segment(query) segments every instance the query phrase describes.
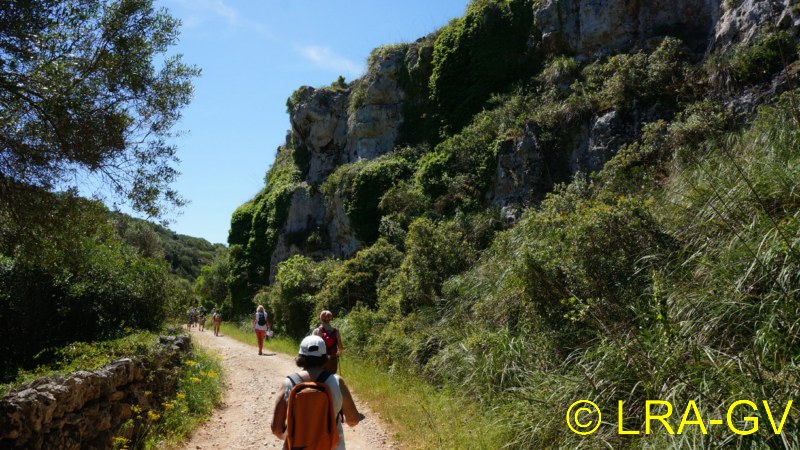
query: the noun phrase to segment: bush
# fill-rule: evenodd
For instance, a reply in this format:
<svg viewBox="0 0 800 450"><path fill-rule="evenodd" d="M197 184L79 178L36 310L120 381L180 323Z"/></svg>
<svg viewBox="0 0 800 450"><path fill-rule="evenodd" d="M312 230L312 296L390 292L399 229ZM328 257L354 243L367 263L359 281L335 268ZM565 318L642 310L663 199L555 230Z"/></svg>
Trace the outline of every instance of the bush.
<svg viewBox="0 0 800 450"><path fill-rule="evenodd" d="M456 230L452 223L446 222L436 223L425 217L416 220L410 225L405 244L406 252L399 269L380 293L381 307L386 309L390 315L406 315L421 308L432 307L441 293L441 285L445 279L466 269L473 256L473 251L460 232Z"/></svg>
<svg viewBox="0 0 800 450"><path fill-rule="evenodd" d="M328 273L323 286L315 298L318 310L326 309L332 311L336 317L343 317L352 309L360 305L375 309L377 302L377 293L387 273L399 266L403 255L392 245L381 237L375 244L358 252L352 257Z"/></svg>
<svg viewBox="0 0 800 450"><path fill-rule="evenodd" d="M298 340L307 335L316 321L315 301L313 297L321 288L327 274L336 268L339 262L334 260L316 262L298 254L278 264L278 273L272 286L263 294L258 295L263 305L265 296L268 300L265 306L273 315L273 325L276 331L285 333L290 337Z"/></svg>
<svg viewBox="0 0 800 450"><path fill-rule="evenodd" d="M4 258L0 267L0 320L6 324L5 330L8 334L0 346L0 360L3 371L0 376L12 376L19 367L30 368L32 364L48 363L53 351L69 342L80 341L90 342L94 340L118 337L126 328L154 330L160 327L166 315L166 306L170 301L170 283L166 262L137 258L133 249L125 249L120 242L109 241L94 243L90 238L79 243L81 258L76 262L50 267L37 266L27 262Z"/></svg>
<svg viewBox="0 0 800 450"><path fill-rule="evenodd" d="M472 2L468 7L465 15L446 26L436 38L433 53L433 69L430 81L430 95L438 116L442 121L442 134L456 132L469 122L472 115L480 110L490 94L502 90L510 83L520 78L527 68L533 66L527 45L533 21L533 2L529 0L494 1L487 0Z"/></svg>
<svg viewBox="0 0 800 450"><path fill-rule="evenodd" d="M686 51L681 41L674 38L664 38L650 54L641 51L631 54L620 54L612 56L606 61L592 63L583 69L584 83L578 89L591 93L591 97L596 110L603 111L610 109L631 109L639 105L649 105L658 101L665 102L665 106L674 105L677 101L690 93L691 84L685 83L690 74Z"/></svg>
<svg viewBox="0 0 800 450"><path fill-rule="evenodd" d="M779 31L762 35L752 43L740 44L727 53L710 59L706 67L713 80L724 86L740 86L763 82L797 58L797 38L787 31Z"/></svg>

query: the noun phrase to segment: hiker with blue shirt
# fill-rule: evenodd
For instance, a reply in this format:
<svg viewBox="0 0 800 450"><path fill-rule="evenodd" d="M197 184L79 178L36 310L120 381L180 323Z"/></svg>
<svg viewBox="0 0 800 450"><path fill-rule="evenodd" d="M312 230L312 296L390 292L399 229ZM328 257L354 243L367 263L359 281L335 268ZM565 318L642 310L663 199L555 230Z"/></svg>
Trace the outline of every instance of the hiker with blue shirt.
<svg viewBox="0 0 800 450"><path fill-rule="evenodd" d="M262 305L258 305L256 312L253 317L252 323L258 342L258 355L262 355L263 343L268 330L271 328L267 313Z"/></svg>

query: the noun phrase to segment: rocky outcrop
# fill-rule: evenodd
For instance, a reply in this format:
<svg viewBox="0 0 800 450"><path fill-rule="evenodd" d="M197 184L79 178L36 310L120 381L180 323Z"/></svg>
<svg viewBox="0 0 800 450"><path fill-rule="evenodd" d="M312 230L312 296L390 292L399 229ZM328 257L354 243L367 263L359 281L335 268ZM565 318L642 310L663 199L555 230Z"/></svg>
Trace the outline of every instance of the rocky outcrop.
<svg viewBox="0 0 800 450"><path fill-rule="evenodd" d="M419 102L430 75L434 38L432 34L413 44L378 49L373 53L367 75L345 87L316 89L304 87L297 94L297 102L290 111L292 128L285 146L299 152L304 178L293 195L289 214L271 258L270 280L274 279L277 263L299 253L318 258L330 257L347 258L361 246L344 211L342 197L326 198L316 189L338 166L365 159L373 159L392 150L400 138L405 102ZM543 0L538 3L529 45L542 47L545 54L568 53L583 59L596 54L628 51L649 40L667 35L678 37L691 49L699 54L726 49L738 43L751 41L765 28L800 27L800 0ZM535 129L529 126L522 135L511 138L500 144L494 179L486 198L512 222L521 210L534 204L557 182L568 181L575 173L599 171L621 146L639 137L643 123L662 118L657 106L651 111L605 111L570 126L556 156L543 150ZM735 106L744 110L760 102L755 94L738 100ZM411 93L403 92L401 78ZM409 116L408 124L421 119Z"/></svg>
<svg viewBox="0 0 800 450"><path fill-rule="evenodd" d="M286 147L291 148L307 156L306 167L302 168L306 174L305 179L312 184L317 184L321 182L339 165L343 162L344 149L347 141L347 113L350 90L317 89L310 87L304 87L297 93L298 101L290 112L291 132L287 140Z"/></svg>
<svg viewBox="0 0 800 450"><path fill-rule="evenodd" d="M542 34L541 41L544 48L552 53L569 52L584 56L600 51L626 50L638 41L667 34L679 37L697 51L725 48L735 43L751 41L764 26L782 28L798 25L799 16L793 7L799 0L560 0L545 0L536 14L536 24Z"/></svg>
<svg viewBox="0 0 800 450"><path fill-rule="evenodd" d="M191 343L188 336L162 337L160 348L150 358L121 359L98 371L80 371L65 377L43 378L24 385L6 395L0 402L0 448L49 449L110 449L113 438L120 433L130 438L135 429L131 428L124 432L120 431L120 426L132 417L132 409L135 405L145 412L175 393L179 377L177 369L181 365L182 356L191 351Z"/></svg>
<svg viewBox="0 0 800 450"><path fill-rule="evenodd" d="M274 251L271 257L269 279L270 283L274 281L279 263L297 254L301 254L314 258L322 258L326 257L345 258L355 253L360 245L345 213L342 199L337 196L328 202L323 194L306 183L300 183L293 192L286 222L282 228Z"/></svg>
<svg viewBox="0 0 800 450"><path fill-rule="evenodd" d="M544 186L547 182L543 150L537 138L537 130L529 125L522 136L506 140L501 143L498 154L498 163L489 197L491 203L502 208L514 205L521 207L528 206L535 193L544 191ZM510 208L502 213L508 221L513 221L521 208Z"/></svg>
<svg viewBox="0 0 800 450"><path fill-rule="evenodd" d="M362 98L354 108L348 119L347 153L349 162L365 159L373 159L390 151L397 140L402 122L402 105L405 95L399 84L399 76L404 67L405 51L389 51L376 55L373 64L365 77L357 82L361 84Z"/></svg>
<svg viewBox="0 0 800 450"><path fill-rule="evenodd" d="M300 253L313 257L336 257L345 258L353 254L361 244L356 238L345 212L341 197L326 200L317 187L339 166L365 159L373 159L392 150L398 138L403 119L402 108L405 95L399 84L400 75L404 67L405 49L379 51L374 55L367 74L346 88L320 88L302 87L294 95L294 103L290 109L291 130L287 137L286 148L290 148L300 156L295 158L302 167L303 179L293 192L287 220L281 230L275 249L271 255L270 282L274 280L278 263Z"/></svg>

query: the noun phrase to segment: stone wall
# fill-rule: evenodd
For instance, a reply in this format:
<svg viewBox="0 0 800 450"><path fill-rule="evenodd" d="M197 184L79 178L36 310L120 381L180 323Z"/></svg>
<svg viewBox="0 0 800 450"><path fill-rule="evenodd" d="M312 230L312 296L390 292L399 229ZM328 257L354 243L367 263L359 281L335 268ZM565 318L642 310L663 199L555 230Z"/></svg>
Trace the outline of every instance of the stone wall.
<svg viewBox="0 0 800 450"><path fill-rule="evenodd" d="M117 360L100 371L81 371L65 376L43 378L24 385L5 396L0 402L0 449L13 448L38 449L110 449L114 436L119 435L120 428L132 415L132 407L136 405L146 411L173 396L177 389L182 357L191 351L191 342L187 335L171 337L161 337L158 350L151 356ZM134 433L134 429L126 429L128 439Z"/></svg>

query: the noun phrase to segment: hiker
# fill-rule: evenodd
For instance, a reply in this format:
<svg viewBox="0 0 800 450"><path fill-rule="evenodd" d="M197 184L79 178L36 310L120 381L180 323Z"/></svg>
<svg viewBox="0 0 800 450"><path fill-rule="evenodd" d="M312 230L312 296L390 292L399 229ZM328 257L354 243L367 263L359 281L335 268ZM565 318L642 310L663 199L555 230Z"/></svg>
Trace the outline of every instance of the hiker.
<svg viewBox="0 0 800 450"><path fill-rule="evenodd" d="M337 373L339 356L343 351L343 346L339 331L329 323L333 318L333 314L327 310L323 310L320 314L320 319L321 325L312 332L313 335L319 336L325 341L328 358L328 363L324 369L332 373Z"/></svg>
<svg viewBox="0 0 800 450"><path fill-rule="evenodd" d="M203 332L204 330L206 317L205 319L205 311L203 307L199 305L198 310L198 319L199 331Z"/></svg>
<svg viewBox="0 0 800 450"><path fill-rule="evenodd" d="M221 324L221 310L216 306L215 306L212 311L213 327L214 334L215 336L219 336L219 332Z"/></svg>
<svg viewBox="0 0 800 450"><path fill-rule="evenodd" d="M359 412L343 379L338 375L325 371L323 367L327 359L325 342L320 336L311 335L302 340L295 362L302 370L287 377L281 384L277 391L271 428L274 435L279 439L287 440L285 448L333 449L346 450L341 419L351 427L355 426L364 418ZM311 383L320 387L316 391L306 387ZM320 392L327 396L321 399L315 394ZM334 420L337 426L331 426ZM292 411L288 411L291 404Z"/></svg>
<svg viewBox="0 0 800 450"><path fill-rule="evenodd" d="M263 343L268 330L271 326L268 317L268 315L262 305L258 305L252 321L253 326L258 342L258 355L262 355Z"/></svg>

